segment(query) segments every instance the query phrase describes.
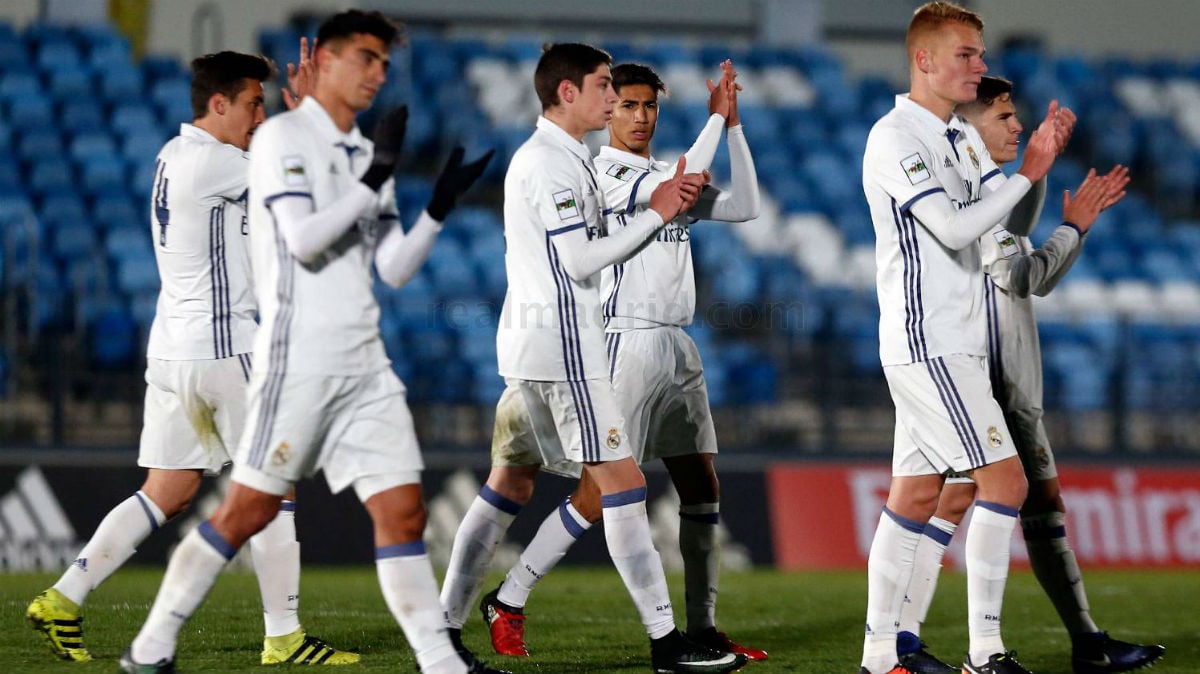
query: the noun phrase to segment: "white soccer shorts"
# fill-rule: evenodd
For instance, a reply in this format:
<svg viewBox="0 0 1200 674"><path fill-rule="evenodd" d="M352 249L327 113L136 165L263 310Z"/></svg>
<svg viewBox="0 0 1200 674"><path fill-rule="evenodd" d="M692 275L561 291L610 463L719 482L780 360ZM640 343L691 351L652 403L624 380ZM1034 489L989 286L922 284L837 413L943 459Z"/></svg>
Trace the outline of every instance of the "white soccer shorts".
<svg viewBox="0 0 1200 674"><path fill-rule="evenodd" d="M1029 482L1046 481L1057 478L1056 463L1045 430L1042 411L1033 409L1005 411L1005 418L1023 466L1024 471ZM973 483L972 479L964 474L950 473L947 477L947 484L964 483Z"/></svg>
<svg viewBox="0 0 1200 674"><path fill-rule="evenodd" d="M148 468L179 470L200 469L215 476L230 462L230 450L241 435L245 422L245 393L250 370L250 358L247 353L233 357L213 360L186 360L172 361L148 358L145 376L146 388L142 429L139 446L138 466Z"/></svg>
<svg viewBox="0 0 1200 674"><path fill-rule="evenodd" d="M914 476L945 473L949 471L964 473L1015 455L1016 451L999 405L993 397L985 357L954 354L916 363L883 367L896 410L896 424L893 454L893 476Z"/></svg>
<svg viewBox="0 0 1200 674"><path fill-rule="evenodd" d="M405 401L406 388L390 368L376 373L353 376L290 374L274 376L262 371L253 373L248 391L248 421L237 450L232 480L261 491L283 495L291 484L322 469L333 494L364 478L404 474L408 480L383 486L418 482L423 463L410 411Z"/></svg>
<svg viewBox="0 0 1200 674"><path fill-rule="evenodd" d="M626 430L634 457L641 463L661 458L717 452L717 443L700 356L694 342L679 326L662 327L607 333L607 339L613 389L626 421Z"/></svg>
<svg viewBox="0 0 1200 674"><path fill-rule="evenodd" d="M492 446L492 466L541 466L543 470L568 477L579 478L583 463L616 461L633 455L624 431L625 424L609 383L604 380L588 380L581 382L546 382L506 378L506 388L497 404Z"/></svg>

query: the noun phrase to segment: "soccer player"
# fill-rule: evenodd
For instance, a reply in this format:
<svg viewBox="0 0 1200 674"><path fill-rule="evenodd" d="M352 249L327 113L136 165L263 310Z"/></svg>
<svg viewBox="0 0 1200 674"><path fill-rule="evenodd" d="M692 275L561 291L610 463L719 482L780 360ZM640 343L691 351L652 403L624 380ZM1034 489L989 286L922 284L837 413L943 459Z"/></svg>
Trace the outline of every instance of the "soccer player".
<svg viewBox="0 0 1200 674"><path fill-rule="evenodd" d="M224 51L193 60L191 94L194 117L159 153L150 214L151 230L162 285L148 343L145 412L138 463L149 471L141 489L110 511L64 575L30 604L26 615L60 658L79 662L92 659L83 642L81 609L89 594L130 558L139 544L168 520L186 510L198 490L203 474L217 475L229 460L228 446L241 434L245 418L244 390L250 370L250 354L256 323L256 302L251 289L245 211L250 138L264 119L262 82L272 75L271 63L259 56ZM267 527L249 541L264 608L265 635L262 664L285 662L349 664L359 661L358 654L340 651L305 633L298 620L300 562L291 497Z"/></svg>
<svg viewBox="0 0 1200 674"><path fill-rule="evenodd" d="M219 572L245 542L277 516L283 496L297 479L322 469L334 493L352 485L374 521L377 569L384 598L415 652L418 665L428 674L492 671L473 661L470 671L449 640L433 574L421 537L425 520L420 483L422 460L401 384L390 367L378 330L379 309L373 295L372 262L386 284L401 287L422 264L456 198L478 178L490 156L463 166L461 149L456 151L437 180L431 201L407 234L397 221L392 175L403 138L407 109L401 108L384 116L371 143L355 127L355 114L367 108L386 79L390 48L399 33L397 27L377 12L349 11L330 17L318 30L315 89L296 109L266 121L253 136L249 169L249 248L262 321L254 340L254 360L248 392L248 422L237 449L231 488L214 515L185 537L172 557L150 614L120 664L125 672L173 671L178 632L212 587Z"/></svg>
<svg viewBox="0 0 1200 674"><path fill-rule="evenodd" d="M687 635L694 641L718 651L741 653L754 660L767 659L764 651L739 645L716 629L715 608L720 563L718 542L719 488L713 462L717 446L702 367L695 344L682 329L693 321L696 292L690 247L689 222L694 218L740 223L758 216L760 200L754 164L737 113L736 86L721 86L729 99L725 128L730 148L732 188L727 193L707 185L696 205L676 219L635 256L602 272L611 382L626 423L627 437L639 463L661 457L680 496L680 546L685 568ZM629 63L612 68L613 86L619 99L608 126L610 139L595 161L599 183L612 212L608 219L610 230L618 229L647 210L651 190L674 174L674 167L654 159L649 149L659 115L659 97L668 91L660 78L650 67ZM559 562L576 539L602 517L600 495L594 481L585 472L578 488L546 520L498 589L484 598L485 614L496 616L490 625L494 648L505 655L529 655L523 638L524 606L535 584ZM737 79L731 62L725 61L723 83Z"/></svg>
<svg viewBox="0 0 1200 674"><path fill-rule="evenodd" d="M1034 248L1027 236L1019 234L1023 227L1002 223L981 237L988 306L989 361L993 392L1001 405L1029 483L1029 493L1021 509L1021 523L1034 573L1072 637L1074 671L1080 674L1130 671L1151 664L1164 654L1163 646L1131 644L1108 637L1093 621L1078 564L1066 538L1064 505L1054 461L1042 421L1042 368L1036 323L1030 295L1044 296L1052 290L1078 257L1087 233L1100 211L1123 197L1128 170L1118 166L1104 178L1089 176L1072 198L1064 195L1063 222L1040 248ZM969 478L949 478L917 549L913 575L901 616L898 646L901 663L918 672L957 671L938 662L924 650L919 634L934 593L947 544L976 494ZM1015 159L1022 129L1011 97L1012 83L1000 77L983 77L974 102L955 109L977 129L996 163L1001 166Z"/></svg>
<svg viewBox="0 0 1200 674"><path fill-rule="evenodd" d="M443 594L453 628L459 629L495 546L521 505L528 501L539 469L574 477L586 471L599 487L608 549L651 639L652 664L656 672L728 672L745 664L745 656L715 652L691 642L676 628L661 561L651 539L645 501L647 489L610 384L602 321L601 270L632 257L697 199L707 175L683 175L687 159L681 159L672 178L663 182L650 196L648 209L616 230L606 228L607 202L589 150L582 140L587 132L605 128L616 103L608 54L587 44L551 44L541 55L533 80L543 111L532 137L517 150L506 173L504 208L508 286L497 338L500 372L508 384L497 405L491 475L458 530Z"/></svg>
<svg viewBox="0 0 1200 674"><path fill-rule="evenodd" d="M863 185L876 233L877 290L880 308L880 357L897 414L891 486L869 553L867 614L861 673L909 672L897 662L896 626L911 573L917 544L935 508L946 471L972 473L979 490L966 543L967 554L969 647L962 669L967 674L1023 674L1027 672L1005 648L1000 634L1000 618L1009 560L1009 540L1026 493L1026 481L1001 409L991 394L987 365L984 283L979 239L1010 213L1031 186L1046 175L1069 135L1071 115L1060 114L1055 101L1030 142L1018 173L999 185L1000 174L977 131L954 113L955 106L973 101L985 67L981 17L952 3L930 2L916 9L906 35L911 88L871 130L864 155Z"/></svg>

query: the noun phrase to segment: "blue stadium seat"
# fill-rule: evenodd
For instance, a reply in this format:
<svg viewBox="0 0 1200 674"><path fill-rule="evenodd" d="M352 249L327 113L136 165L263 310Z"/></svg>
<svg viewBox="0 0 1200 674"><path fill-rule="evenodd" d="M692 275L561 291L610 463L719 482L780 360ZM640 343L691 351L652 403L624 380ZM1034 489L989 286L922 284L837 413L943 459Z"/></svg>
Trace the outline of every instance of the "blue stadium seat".
<svg viewBox="0 0 1200 674"><path fill-rule="evenodd" d="M120 194L106 194L99 196L93 204L92 213L92 219L98 228L104 231L109 231L127 225L138 225L148 216L136 207L127 196Z"/></svg>
<svg viewBox="0 0 1200 674"><path fill-rule="evenodd" d="M66 68L73 68L81 66L81 58L78 48L70 40L51 39L44 42L38 47L35 61L41 71L47 73Z"/></svg>
<svg viewBox="0 0 1200 674"><path fill-rule="evenodd" d="M33 163L28 185L37 195L45 196L64 193L74 189L73 177L71 169L68 163L61 159L49 159Z"/></svg>
<svg viewBox="0 0 1200 674"><path fill-rule="evenodd" d="M144 78L141 72L131 66L118 68L112 68L101 73L100 77L101 85L100 89L105 100L115 104L140 99L144 86Z"/></svg>
<svg viewBox="0 0 1200 674"><path fill-rule="evenodd" d="M158 295L158 290L152 290L134 293L130 299L130 313L142 334L148 336L152 324L156 314Z"/></svg>
<svg viewBox="0 0 1200 674"><path fill-rule="evenodd" d="M12 101L9 108L7 120L15 129L26 130L31 130L49 128L53 126L53 108L48 100L39 95L20 98Z"/></svg>
<svg viewBox="0 0 1200 674"><path fill-rule="evenodd" d="M154 255L129 255L117 261L116 287L131 295L144 292L158 292L160 285L160 281Z"/></svg>
<svg viewBox="0 0 1200 674"><path fill-rule="evenodd" d="M132 256L145 258L149 256L152 262L153 254L151 243L151 236L148 225L144 225L140 223L129 223L110 230L105 237L105 250L109 259L119 263L123 258Z"/></svg>
<svg viewBox="0 0 1200 674"><path fill-rule="evenodd" d="M83 167L81 173L83 187L87 194L94 197L107 194L125 194L127 189L125 164L119 158L111 157L94 157L86 162Z"/></svg>
<svg viewBox="0 0 1200 674"><path fill-rule="evenodd" d="M66 223L53 229L53 242L52 247L54 255L64 264L79 258L93 258L98 248L98 243L95 229L88 222L76 222Z"/></svg>
<svg viewBox="0 0 1200 674"><path fill-rule="evenodd" d="M62 102L93 97L94 88L91 72L81 67L65 67L50 72L48 79L49 83L47 88L51 96L56 100Z"/></svg>
<svg viewBox="0 0 1200 674"><path fill-rule="evenodd" d="M109 118L111 127L119 136L128 136L137 132L157 134L157 119L154 109L140 100L130 100L114 108Z"/></svg>
<svg viewBox="0 0 1200 674"><path fill-rule="evenodd" d="M42 98L44 94L41 84L36 74L22 71L8 71L0 76L0 101L11 102L17 100L33 97Z"/></svg>
<svg viewBox="0 0 1200 674"><path fill-rule="evenodd" d="M135 363L138 356L137 326L130 313L121 307L111 307L101 312L89 326L89 354L93 365L99 368L112 370L129 368Z"/></svg>
<svg viewBox="0 0 1200 674"><path fill-rule="evenodd" d="M69 135L89 135L105 133L108 127L103 108L97 100L91 99L69 101L63 105L60 121L61 129Z"/></svg>
<svg viewBox="0 0 1200 674"><path fill-rule="evenodd" d="M106 133L100 132L78 134L69 144L69 153L72 159L80 164L99 159L110 159L116 157L116 148L112 138Z"/></svg>
<svg viewBox="0 0 1200 674"><path fill-rule="evenodd" d="M46 158L59 158L63 153L63 145L59 134L51 129L38 129L29 131L21 135L18 141L18 154L21 159L27 161L34 161Z"/></svg>
<svg viewBox="0 0 1200 674"><path fill-rule="evenodd" d="M62 226L86 222L86 213L83 202L74 191L63 191L65 192L50 195L43 199L39 213L40 219L47 229L56 229Z"/></svg>

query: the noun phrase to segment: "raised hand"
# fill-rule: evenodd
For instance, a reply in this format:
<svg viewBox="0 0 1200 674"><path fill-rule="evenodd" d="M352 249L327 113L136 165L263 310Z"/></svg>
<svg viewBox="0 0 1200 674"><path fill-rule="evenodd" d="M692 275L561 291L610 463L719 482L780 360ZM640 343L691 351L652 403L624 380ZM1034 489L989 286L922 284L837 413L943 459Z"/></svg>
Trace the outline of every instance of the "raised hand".
<svg viewBox="0 0 1200 674"><path fill-rule="evenodd" d="M1097 177L1095 169L1091 169L1073 196L1065 189L1063 195L1063 219L1077 226L1081 233L1087 233L1101 211L1122 199L1125 195L1124 187L1129 183L1128 171L1125 167L1118 165L1105 176Z"/></svg>
<svg viewBox="0 0 1200 674"><path fill-rule="evenodd" d="M660 184L651 195L649 207L659 213L664 222L669 222L692 207L711 178L707 171L689 174L686 173L686 157L681 155L672 178Z"/></svg>
<svg viewBox="0 0 1200 674"><path fill-rule="evenodd" d="M436 181L432 197L425 211L434 219L443 222L455 205L457 199L471 187L483 173L496 150L490 150L480 158L468 164L462 163L465 152L464 147L458 146L451 154L445 166Z"/></svg>
<svg viewBox="0 0 1200 674"><path fill-rule="evenodd" d="M731 92L736 85L734 81L736 74L731 61L728 59L720 64L723 74L719 83L714 83L711 78L705 81L710 92L709 105L710 114L720 114L728 120L730 116Z"/></svg>
<svg viewBox="0 0 1200 674"><path fill-rule="evenodd" d="M1059 106L1056 99L1049 104L1046 117L1030 137L1019 173L1029 179L1031 183L1036 182L1045 176L1053 165L1054 161L1064 148L1069 132L1059 118Z"/></svg>
<svg viewBox="0 0 1200 674"><path fill-rule="evenodd" d="M315 39L310 50L308 46L308 41L306 37L300 37L300 53L298 66L289 62L287 66L287 78L288 86L282 90L283 99L286 107L290 110L295 109L303 98L313 92L315 86L316 74L315 61L316 43Z"/></svg>
<svg viewBox="0 0 1200 674"><path fill-rule="evenodd" d="M373 135L374 151L371 165L360 181L377 191L393 173L404 141L408 114L407 106L401 106L386 113L376 124Z"/></svg>

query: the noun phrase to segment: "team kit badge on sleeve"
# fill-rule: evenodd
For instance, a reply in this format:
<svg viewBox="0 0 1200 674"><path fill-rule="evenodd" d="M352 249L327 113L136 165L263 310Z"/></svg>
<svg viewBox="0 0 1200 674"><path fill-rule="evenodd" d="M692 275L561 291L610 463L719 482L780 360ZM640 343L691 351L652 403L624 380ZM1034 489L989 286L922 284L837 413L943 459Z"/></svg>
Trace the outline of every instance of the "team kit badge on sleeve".
<svg viewBox="0 0 1200 674"><path fill-rule="evenodd" d="M572 190L568 189L555 193L553 197L557 213L560 220L568 220L579 216L579 212L577 200Z"/></svg>
<svg viewBox="0 0 1200 674"><path fill-rule="evenodd" d="M925 162L918 152L904 158L901 162L902 167L911 184L915 185L931 178L931 174Z"/></svg>

